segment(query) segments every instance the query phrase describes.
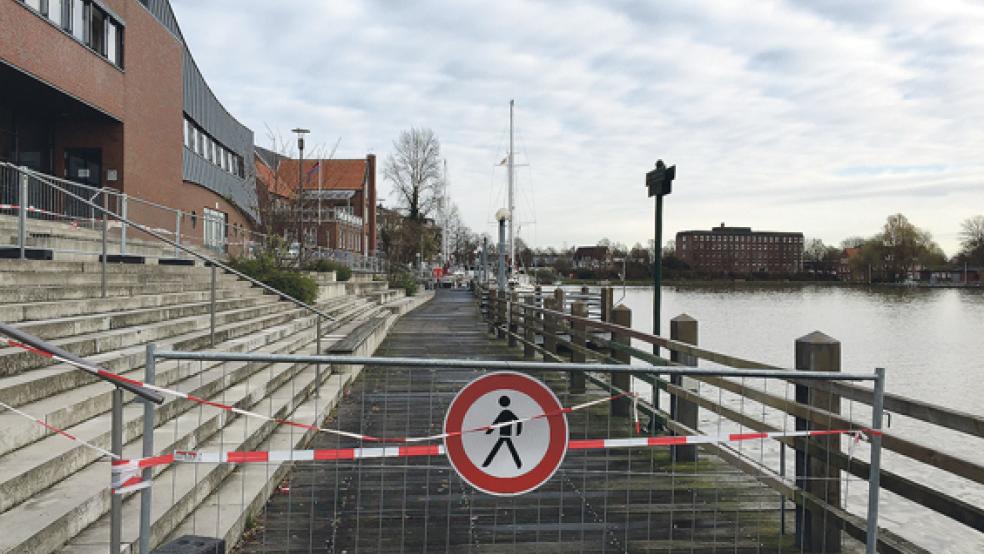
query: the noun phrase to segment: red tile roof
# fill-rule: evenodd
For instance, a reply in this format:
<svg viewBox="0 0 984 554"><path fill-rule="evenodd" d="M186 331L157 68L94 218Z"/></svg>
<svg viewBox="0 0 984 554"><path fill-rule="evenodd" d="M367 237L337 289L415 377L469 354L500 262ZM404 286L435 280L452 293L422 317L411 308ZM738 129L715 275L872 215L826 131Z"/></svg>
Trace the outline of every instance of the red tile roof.
<svg viewBox="0 0 984 554"><path fill-rule="evenodd" d="M304 188L308 190L319 190L319 176L321 190L363 190L367 161L366 159L332 159L330 160L304 160L302 178L304 182ZM283 159L280 164L277 172L280 179L287 186L290 191L296 190L298 181L298 160L292 159ZM320 169L312 170L317 162Z"/></svg>

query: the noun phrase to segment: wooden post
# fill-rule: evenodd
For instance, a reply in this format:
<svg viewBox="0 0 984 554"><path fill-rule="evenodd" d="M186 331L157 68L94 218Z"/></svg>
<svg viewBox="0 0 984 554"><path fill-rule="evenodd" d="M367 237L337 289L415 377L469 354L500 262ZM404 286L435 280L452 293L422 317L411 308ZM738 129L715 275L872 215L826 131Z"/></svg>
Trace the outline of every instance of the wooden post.
<svg viewBox="0 0 984 554"><path fill-rule="evenodd" d="M524 344L524 359L533 360L535 351L534 347L536 335L535 325L537 314L534 310L535 299L532 295L524 298L522 313L522 318L525 343Z"/></svg>
<svg viewBox="0 0 984 554"><path fill-rule="evenodd" d="M534 305L539 308L543 308L543 299L542 286L538 285L534 287Z"/></svg>
<svg viewBox="0 0 984 554"><path fill-rule="evenodd" d="M543 313L543 345L544 351L543 360L550 362L556 361L548 355L555 354L557 349L556 328L555 324L556 316L551 313ZM545 310L553 310L556 300L546 296L543 301Z"/></svg>
<svg viewBox="0 0 984 554"><path fill-rule="evenodd" d="M518 343L516 336L518 332L518 313L519 293L515 290L510 293L510 302L508 306L508 340L507 344L510 346L516 346Z"/></svg>
<svg viewBox="0 0 984 554"><path fill-rule="evenodd" d="M621 304L612 310L612 323L631 328L631 309ZM629 417L631 409L631 399L624 397L611 402L611 415ZM627 374L612 374L611 382L613 386L626 392L631 392L631 377ZM618 349L612 356L620 363L629 364L632 356L627 352ZM612 341L626 346L630 345L630 336L625 333L613 333Z"/></svg>
<svg viewBox="0 0 984 554"><path fill-rule="evenodd" d="M581 321L574 321L572 325L572 342L574 346L581 348L587 348L587 343L586 338L587 328L586 324ZM585 391L586 382L584 372L576 371L571 371L569 374L569 392L573 394L583 394ZM582 301L578 301L572 304L571 310L571 314L576 317L587 318L588 310L588 306L586 302ZM572 349L572 362L577 363L582 363L586 362L586 356L583 350Z"/></svg>
<svg viewBox="0 0 984 554"><path fill-rule="evenodd" d="M686 314L681 314L670 321L671 339L696 346L698 342L698 321ZM671 418L679 423L696 431L698 427L698 404L671 395L670 400ZM695 446L671 446L671 453L673 461L688 462L697 461L697 451ZM689 377L677 376L672 376L670 380L672 384L685 389L696 394L698 390L695 380ZM671 360L687 366L697 367L696 357L671 350Z"/></svg>
<svg viewBox="0 0 984 554"><path fill-rule="evenodd" d="M799 443L805 445L803 450L797 449L795 456L795 473L797 486L829 505L840 506L841 501L840 471L834 466L826 463L826 458L808 456L810 443L819 444L832 451L840 452L841 437L832 435L815 439L805 439ZM841 527L835 518L821 510L808 508L796 511L796 542L809 552L841 553ZM795 366L796 370L841 372L841 347L840 342L820 332L816 331L795 341ZM796 385L796 402L838 414L840 413L840 396L818 390L805 385ZM825 429L829 427L796 417L796 430Z"/></svg>
<svg viewBox="0 0 984 554"><path fill-rule="evenodd" d="M611 314L613 307L613 287L603 287L601 290L601 308L600 306L601 321L606 322L610 322Z"/></svg>

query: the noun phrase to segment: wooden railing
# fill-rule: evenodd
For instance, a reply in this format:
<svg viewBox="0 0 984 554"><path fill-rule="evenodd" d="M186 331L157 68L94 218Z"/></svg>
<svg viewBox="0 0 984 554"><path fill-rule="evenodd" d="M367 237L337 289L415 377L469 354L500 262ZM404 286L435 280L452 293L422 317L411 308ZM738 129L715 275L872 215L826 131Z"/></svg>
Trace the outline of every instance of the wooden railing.
<svg viewBox="0 0 984 554"><path fill-rule="evenodd" d="M546 361L594 361L606 363L628 363L633 359L660 365L698 365L698 360L735 368L788 369L700 348L697 344L698 321L684 315L673 319L670 338L656 336L631 328L631 311L624 306L612 306L612 289L603 288L600 294L578 293L583 299L598 298L596 317L588 317L588 303L579 299L572 302L561 288L548 295L539 290L524 294L475 287L491 332L515 345L522 344L526 358L541 356ZM788 447L794 449L797 461L796 483L743 458L727 447L702 446L753 475L813 515L808 517L822 522L805 541L806 549L832 551L833 541L840 545L840 530L863 542L866 537L865 520L841 507L840 491L829 488L843 472L867 481L870 465L849 450L845 453L839 439L794 439L781 439L780 458ZM920 467L931 467L964 480L970 486L984 485L984 465L978 461L901 436L889 429L882 433L882 447L913 462L907 476L881 465L880 487L909 501L977 531L984 532L984 508L939 489ZM743 380L703 377L699 382L751 401L795 419L797 428L865 428L871 422L843 415L841 399L871 406L873 391L853 383L830 381L805 383L789 380L796 392L793 398L746 385ZM660 427L678 434L698 434L698 410L707 410L746 429L764 433L782 430L702 393L679 378L667 380L655 373L646 379L654 388L653 402L642 405ZM928 434L945 429L959 442L984 437L984 417L891 393L884 394L884 409L895 415L908 417L930 426ZM840 343L816 332L796 341L796 370L840 371ZM886 529L878 532L879 552L926 552L930 551ZM590 381L619 393L630 389L629 380L609 382L597 376L589 376ZM692 447L675 447L674 460L697 459ZM670 359L633 346L633 340L670 352ZM662 410L656 390L669 394L670 406ZM798 478L808 473L832 478L814 481ZM626 400L620 408L616 402L613 414L624 413ZM571 382L572 391L585 384Z"/></svg>

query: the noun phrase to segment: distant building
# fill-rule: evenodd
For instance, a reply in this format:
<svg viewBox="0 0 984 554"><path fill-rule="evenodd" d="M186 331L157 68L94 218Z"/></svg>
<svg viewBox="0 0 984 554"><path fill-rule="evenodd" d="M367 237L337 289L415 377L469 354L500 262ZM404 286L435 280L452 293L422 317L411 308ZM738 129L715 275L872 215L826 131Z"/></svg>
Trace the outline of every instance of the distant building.
<svg viewBox="0 0 984 554"><path fill-rule="evenodd" d="M789 274L801 271L803 266L803 234L798 232L752 231L751 227L729 227L722 225L707 231L683 231L676 234L676 248L678 256L693 269L706 272L743 274L756 273Z"/></svg>
<svg viewBox="0 0 984 554"><path fill-rule="evenodd" d="M838 280L845 282L866 282L868 279L867 268L858 268L853 262L853 258L857 256L861 251L861 247L852 247L843 249L840 258L838 268Z"/></svg>
<svg viewBox="0 0 984 554"><path fill-rule="evenodd" d="M304 160L300 180L298 176L299 160L285 157L260 147L256 147L255 166L259 195L264 211L272 215L297 206L296 199L299 181L303 184L304 244L315 245L367 255L374 255L377 246L375 156L369 153L365 159L322 159ZM279 227L274 231L296 241L294 221L273 217ZM287 219L296 220L296 214Z"/></svg>
<svg viewBox="0 0 984 554"><path fill-rule="evenodd" d="M587 269L596 269L609 267L612 263L612 250L607 246L590 246L586 247L578 247L575 251L573 258L573 264L576 268Z"/></svg>

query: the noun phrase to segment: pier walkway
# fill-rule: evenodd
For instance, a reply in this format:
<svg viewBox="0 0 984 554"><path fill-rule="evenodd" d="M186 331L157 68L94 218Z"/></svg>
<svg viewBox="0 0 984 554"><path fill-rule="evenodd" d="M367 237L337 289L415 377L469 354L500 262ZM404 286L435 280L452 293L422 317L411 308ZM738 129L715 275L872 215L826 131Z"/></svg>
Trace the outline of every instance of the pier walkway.
<svg viewBox="0 0 984 554"><path fill-rule="evenodd" d="M779 532L783 504L778 494L712 454L701 453L699 463L672 462L667 448L640 449L569 451L560 470L541 489L516 497L493 497L473 489L453 472L444 456L305 463L298 463L259 517L249 524L242 552L535 552L714 552L764 552L792 550L793 507L786 505L786 533ZM350 387L327 425L363 434L382 436L421 436L440 432L448 405L459 389L479 374L475 370L443 371L367 367ZM519 360L523 352L489 336L470 291L441 289L431 302L401 318L377 351L376 356ZM570 439L633 436L630 419L610 416L607 403L569 414ZM609 395L589 383L585 394L569 394L566 375L539 373L566 407ZM322 433L312 443L311 448L347 448L359 444Z"/></svg>

